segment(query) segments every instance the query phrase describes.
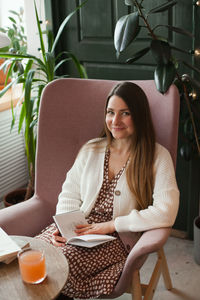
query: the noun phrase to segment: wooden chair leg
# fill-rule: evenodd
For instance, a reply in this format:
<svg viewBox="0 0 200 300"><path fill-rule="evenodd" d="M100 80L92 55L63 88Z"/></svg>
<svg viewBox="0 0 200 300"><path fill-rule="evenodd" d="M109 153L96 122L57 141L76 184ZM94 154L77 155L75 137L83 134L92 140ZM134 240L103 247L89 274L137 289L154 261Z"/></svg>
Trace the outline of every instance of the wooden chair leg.
<svg viewBox="0 0 200 300"><path fill-rule="evenodd" d="M136 270L136 272L135 270L133 274L132 285L132 300L142 300L142 292L140 279L140 275L138 270Z"/></svg>
<svg viewBox="0 0 200 300"><path fill-rule="evenodd" d="M160 257L158 257L157 261L155 266L150 280L148 285L144 296L144 300L152 300L153 298L154 293L159 280L161 274L162 262Z"/></svg>
<svg viewBox="0 0 200 300"><path fill-rule="evenodd" d="M161 271L163 276L164 282L166 289L171 290L172 288L172 284L169 271L167 262L163 248L158 251L158 256L161 257L162 263L162 267Z"/></svg>

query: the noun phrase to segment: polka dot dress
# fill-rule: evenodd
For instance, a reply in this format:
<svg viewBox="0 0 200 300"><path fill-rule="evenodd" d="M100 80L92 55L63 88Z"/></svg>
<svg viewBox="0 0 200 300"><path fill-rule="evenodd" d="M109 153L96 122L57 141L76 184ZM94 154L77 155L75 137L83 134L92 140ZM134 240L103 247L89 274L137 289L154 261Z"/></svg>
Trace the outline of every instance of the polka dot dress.
<svg viewBox="0 0 200 300"><path fill-rule="evenodd" d="M60 248L68 260L70 270L67 282L61 293L69 297L83 299L97 298L103 295L107 295L111 293L119 278L128 254L116 231L112 235L116 237L116 239L93 248L87 248L71 245L67 245ZM117 182L124 170L125 166L121 169L117 175L110 182L108 175L109 149L107 150L105 155L104 168L104 178L101 190L97 199L95 205L87 219L88 223L98 223L112 220L113 212L113 206L114 192ZM52 224L36 237L50 242L52 232L55 230L55 224Z"/></svg>

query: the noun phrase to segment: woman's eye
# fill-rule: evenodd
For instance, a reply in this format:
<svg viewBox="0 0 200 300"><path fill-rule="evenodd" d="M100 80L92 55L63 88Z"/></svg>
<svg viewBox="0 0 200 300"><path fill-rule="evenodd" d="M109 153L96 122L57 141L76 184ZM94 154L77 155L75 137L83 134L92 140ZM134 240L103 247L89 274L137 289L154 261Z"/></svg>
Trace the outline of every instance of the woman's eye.
<svg viewBox="0 0 200 300"><path fill-rule="evenodd" d="M130 114L130 112L126 111L122 113L122 115L127 116L131 115Z"/></svg>
<svg viewBox="0 0 200 300"><path fill-rule="evenodd" d="M112 111L107 111L107 114L111 115L115 113Z"/></svg>

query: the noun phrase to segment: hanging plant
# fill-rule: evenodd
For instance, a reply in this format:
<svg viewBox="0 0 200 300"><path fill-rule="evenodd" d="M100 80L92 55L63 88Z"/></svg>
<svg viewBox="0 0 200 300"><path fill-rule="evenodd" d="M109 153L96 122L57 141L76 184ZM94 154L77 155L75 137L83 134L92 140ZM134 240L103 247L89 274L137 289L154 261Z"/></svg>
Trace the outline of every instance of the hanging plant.
<svg viewBox="0 0 200 300"><path fill-rule="evenodd" d="M178 86L181 97L185 101L188 112L185 121L188 125L188 117L190 121L190 134L193 138L189 140L186 133L187 140L186 144L181 149L181 154L185 159L190 159L193 153L197 151L200 156L200 146L199 142L200 136L200 129L197 125L200 119L199 110L200 105L194 105L194 100L188 87L188 81L194 90L200 90L200 83L188 75L183 76L177 72L181 63L200 76L200 70L187 62L179 59L172 55L172 50L179 52L185 53L188 55L193 55L192 51L187 51L170 44L167 37L158 35L157 33L157 29L163 27L168 29L168 31L194 38L193 34L186 30L185 29L163 24L159 24L154 27L150 24L149 17L151 15L167 12L177 4L177 0L168 1L147 11L143 0L124 0L125 5L132 7L134 11L133 13L123 16L117 21L114 34L114 44L118 58L123 51L132 44L133 46L140 33L140 29L145 28L148 38L146 47L132 54L126 61L129 64L133 64L148 53L151 53L155 63L154 78L156 87L159 92L165 94L173 82ZM195 141L196 147L193 146ZM198 95L198 100L200 95Z"/></svg>

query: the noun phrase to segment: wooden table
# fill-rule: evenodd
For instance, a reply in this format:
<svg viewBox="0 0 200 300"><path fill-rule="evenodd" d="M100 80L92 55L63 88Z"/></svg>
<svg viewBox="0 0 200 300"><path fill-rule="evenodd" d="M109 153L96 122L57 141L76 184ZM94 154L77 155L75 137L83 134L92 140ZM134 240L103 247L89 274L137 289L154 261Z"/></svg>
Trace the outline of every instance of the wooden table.
<svg viewBox="0 0 200 300"><path fill-rule="evenodd" d="M24 283L21 278L18 264L18 260L16 259L9 264L0 263L0 300L7 300L11 299L16 300L28 300L37 299L46 300L55 299L59 295L65 284L67 280L68 274L69 269L67 260L63 254L60 249L58 249L47 243L41 240L28 237L16 236L11 236L17 243L17 239L22 239L29 242L31 247L35 249L44 249L45 253L46 266L47 272L47 276L45 280L41 283L36 285Z"/></svg>

